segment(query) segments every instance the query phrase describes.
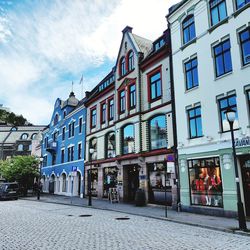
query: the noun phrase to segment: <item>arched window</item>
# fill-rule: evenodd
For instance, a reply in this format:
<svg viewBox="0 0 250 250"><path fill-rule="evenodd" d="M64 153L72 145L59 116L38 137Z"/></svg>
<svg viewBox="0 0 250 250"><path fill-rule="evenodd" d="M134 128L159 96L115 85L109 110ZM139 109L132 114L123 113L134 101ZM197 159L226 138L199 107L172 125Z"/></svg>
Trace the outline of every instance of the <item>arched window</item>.
<svg viewBox="0 0 250 250"><path fill-rule="evenodd" d="M62 192L66 192L66 174L64 173L62 173Z"/></svg>
<svg viewBox="0 0 250 250"><path fill-rule="evenodd" d="M57 124L59 119L59 115L57 113L54 118L54 125L56 125Z"/></svg>
<svg viewBox="0 0 250 250"><path fill-rule="evenodd" d="M18 147L18 151L23 151L23 144L19 144Z"/></svg>
<svg viewBox="0 0 250 250"><path fill-rule="evenodd" d="M64 109L63 116L65 118L67 113Z"/></svg>
<svg viewBox="0 0 250 250"><path fill-rule="evenodd" d="M184 19L182 23L183 35L183 44L185 44L187 43L196 37L195 29L194 16L195 15L190 15L188 16Z"/></svg>
<svg viewBox="0 0 250 250"><path fill-rule="evenodd" d="M25 133L21 135L21 139L24 140L28 139L28 135L29 134Z"/></svg>
<svg viewBox="0 0 250 250"><path fill-rule="evenodd" d="M106 158L111 158L115 157L115 132L111 132L107 134L106 137Z"/></svg>
<svg viewBox="0 0 250 250"><path fill-rule="evenodd" d="M34 133L33 135L32 133L31 139L34 140L36 138L37 134L38 133Z"/></svg>
<svg viewBox="0 0 250 250"><path fill-rule="evenodd" d="M94 149L94 151L91 155L89 151L89 159L94 160L98 159L97 158L97 138L92 138L89 143L89 149L92 149L90 148Z"/></svg>
<svg viewBox="0 0 250 250"><path fill-rule="evenodd" d="M130 72L133 68L134 70L134 52L132 51L130 51L128 57L128 69Z"/></svg>
<svg viewBox="0 0 250 250"><path fill-rule="evenodd" d="M134 130L134 126L133 124L129 124L123 128L123 142L122 140L123 146L123 154L135 153L135 141Z"/></svg>
<svg viewBox="0 0 250 250"><path fill-rule="evenodd" d="M120 61L120 76L122 76L126 74L126 68L125 57L122 57Z"/></svg>
<svg viewBox="0 0 250 250"><path fill-rule="evenodd" d="M160 115L153 118L149 121L150 140L150 149L152 150L156 149L165 148L167 147L167 137L166 122L165 115Z"/></svg>

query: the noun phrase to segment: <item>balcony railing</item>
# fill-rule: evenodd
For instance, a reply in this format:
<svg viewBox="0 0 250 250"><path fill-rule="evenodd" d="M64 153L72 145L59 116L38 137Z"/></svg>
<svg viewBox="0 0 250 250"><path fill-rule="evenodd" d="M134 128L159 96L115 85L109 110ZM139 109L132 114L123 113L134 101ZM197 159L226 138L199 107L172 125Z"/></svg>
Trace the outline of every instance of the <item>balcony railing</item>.
<svg viewBox="0 0 250 250"><path fill-rule="evenodd" d="M46 146L46 151L51 152L55 152L57 149L57 142L53 141L55 142L52 142L48 143L47 148Z"/></svg>

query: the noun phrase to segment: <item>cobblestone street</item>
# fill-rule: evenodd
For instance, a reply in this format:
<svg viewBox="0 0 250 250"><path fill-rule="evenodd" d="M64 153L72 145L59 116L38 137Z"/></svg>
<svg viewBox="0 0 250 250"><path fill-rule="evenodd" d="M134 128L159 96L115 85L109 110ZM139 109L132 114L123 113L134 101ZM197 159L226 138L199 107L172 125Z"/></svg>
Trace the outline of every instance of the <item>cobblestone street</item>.
<svg viewBox="0 0 250 250"><path fill-rule="evenodd" d="M42 203L22 200L16 201L7 201L1 202L0 211L1 220L0 229L0 250L15 249L22 249L26 250L33 249L94 249L180 249L250 249L250 240L248 236L244 236L227 233L164 221L110 211L55 204ZM116 218L124 218L126 217L131 218L128 220L116 220ZM88 217L84 217L84 215L92 215Z"/></svg>

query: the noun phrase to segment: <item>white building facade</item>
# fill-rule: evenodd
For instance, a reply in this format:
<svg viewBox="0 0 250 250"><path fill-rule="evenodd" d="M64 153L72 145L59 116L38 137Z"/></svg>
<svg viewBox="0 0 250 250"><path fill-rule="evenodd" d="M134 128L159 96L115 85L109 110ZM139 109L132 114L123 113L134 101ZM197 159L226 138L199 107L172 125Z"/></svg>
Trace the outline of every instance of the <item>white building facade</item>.
<svg viewBox="0 0 250 250"><path fill-rule="evenodd" d="M234 123L237 157L241 191L241 195L246 215L250 216L250 144L249 140L250 132L250 111L249 107L250 101L250 6L249 1L229 0L210 1L186 0L170 8L167 18L171 32L173 71L175 94L177 133L179 161L181 202L183 210L230 216L234 216L237 211L237 198L231 139L229 125L224 112L229 108L237 111L236 119Z"/></svg>

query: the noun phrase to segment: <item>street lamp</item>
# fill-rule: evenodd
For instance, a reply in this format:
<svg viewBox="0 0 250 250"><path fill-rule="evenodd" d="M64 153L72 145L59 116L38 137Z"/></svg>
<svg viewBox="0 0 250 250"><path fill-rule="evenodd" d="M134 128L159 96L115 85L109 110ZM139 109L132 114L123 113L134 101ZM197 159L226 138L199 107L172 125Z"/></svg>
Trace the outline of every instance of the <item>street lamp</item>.
<svg viewBox="0 0 250 250"><path fill-rule="evenodd" d="M90 163L90 168L88 172L88 206L92 206L92 192L91 188L92 182L92 156L94 152L94 149L92 148L89 149Z"/></svg>
<svg viewBox="0 0 250 250"><path fill-rule="evenodd" d="M235 145L234 133L233 128L233 124L236 118L236 111L230 108L225 111L226 118L230 126L231 137L232 143L233 156L234 160L235 174L235 178L237 190L237 203L238 213L239 229L244 231L247 230L245 217L242 200L241 201L241 196L239 180L239 176L238 171L236 154Z"/></svg>

